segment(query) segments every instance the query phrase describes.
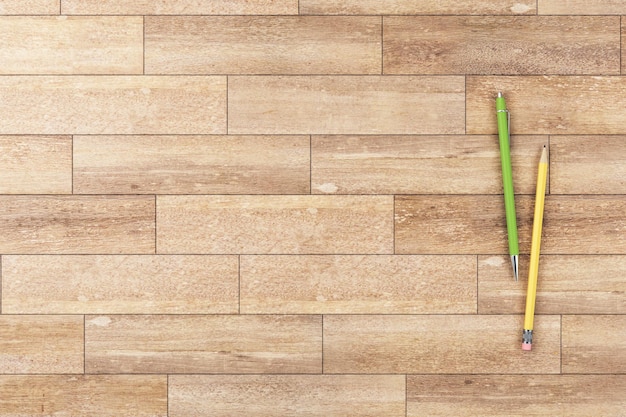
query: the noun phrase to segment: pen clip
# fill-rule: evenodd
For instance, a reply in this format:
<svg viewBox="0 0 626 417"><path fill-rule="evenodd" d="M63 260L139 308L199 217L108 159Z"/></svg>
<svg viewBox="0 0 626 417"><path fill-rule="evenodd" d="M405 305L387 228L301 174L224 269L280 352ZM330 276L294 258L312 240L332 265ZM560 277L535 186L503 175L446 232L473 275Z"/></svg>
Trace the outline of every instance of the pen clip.
<svg viewBox="0 0 626 417"><path fill-rule="evenodd" d="M511 137L510 130L510 113L508 109L505 109L501 110L497 110L497 112L506 112L507 114L507 134L509 143L509 145L511 141L510 138Z"/></svg>

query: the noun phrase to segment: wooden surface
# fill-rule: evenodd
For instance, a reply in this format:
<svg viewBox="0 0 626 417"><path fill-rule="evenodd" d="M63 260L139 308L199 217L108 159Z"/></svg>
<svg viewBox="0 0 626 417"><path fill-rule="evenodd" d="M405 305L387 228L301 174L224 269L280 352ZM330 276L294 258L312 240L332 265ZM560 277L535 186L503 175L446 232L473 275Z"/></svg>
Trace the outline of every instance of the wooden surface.
<svg viewBox="0 0 626 417"><path fill-rule="evenodd" d="M625 2L610 0L137 0L0 0L0 417L69 416L290 416L342 417L525 416L624 417L626 384L626 98ZM520 350L538 160L543 146L549 149L549 169L532 352ZM503 92L511 117L511 153L521 255L519 282L513 280L508 251L494 98Z"/></svg>

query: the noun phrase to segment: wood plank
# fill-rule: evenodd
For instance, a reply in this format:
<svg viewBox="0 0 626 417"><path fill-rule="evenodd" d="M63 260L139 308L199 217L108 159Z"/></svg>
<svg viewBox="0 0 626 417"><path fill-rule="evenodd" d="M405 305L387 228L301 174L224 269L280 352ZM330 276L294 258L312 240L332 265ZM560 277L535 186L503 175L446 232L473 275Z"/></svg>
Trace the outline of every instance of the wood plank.
<svg viewBox="0 0 626 417"><path fill-rule="evenodd" d="M358 253L389 254L393 253L393 198L389 196L157 196L157 249L159 253L267 254L333 254Z"/></svg>
<svg viewBox="0 0 626 417"><path fill-rule="evenodd" d="M383 66L385 74L607 74L620 74L620 19L616 16L502 16L423 16L395 17L384 18L384 41Z"/></svg>
<svg viewBox="0 0 626 417"><path fill-rule="evenodd" d="M151 74L341 74L380 74L382 67L380 56L381 46L381 19L377 17L290 16L286 17L274 16L251 17L247 16L222 16L218 17L200 16L146 17L146 40L145 53L146 73Z"/></svg>
<svg viewBox="0 0 626 417"><path fill-rule="evenodd" d="M0 0L0 15L58 15L60 10L60 0Z"/></svg>
<svg viewBox="0 0 626 417"><path fill-rule="evenodd" d="M308 136L228 136L74 136L74 192L81 194L124 194L128 193L137 194L153 193L172 194L308 194L310 190L310 141Z"/></svg>
<svg viewBox="0 0 626 417"><path fill-rule="evenodd" d="M617 15L626 14L626 4L619 0L569 0L565 1L559 0L537 0L539 14L562 15Z"/></svg>
<svg viewBox="0 0 626 417"><path fill-rule="evenodd" d="M560 373L560 316L537 316L535 322L535 339L532 362L528 360L528 354L521 350L522 316L437 315L409 316L387 315L324 316L324 373L471 373L475 374L494 373Z"/></svg>
<svg viewBox="0 0 626 417"><path fill-rule="evenodd" d="M421 0L417 2L413 0L347 0L340 2L332 0L300 0L300 12L304 14L380 14L403 15L422 14L426 15L449 14L457 15L462 14L476 14L480 15L493 14L536 14L536 2L532 0L490 0L478 2L467 0L456 1L452 0Z"/></svg>
<svg viewBox="0 0 626 417"><path fill-rule="evenodd" d="M30 254L90 253L94 254L123 253L154 253L155 219L155 197L121 196L0 196L0 254Z"/></svg>
<svg viewBox="0 0 626 417"><path fill-rule="evenodd" d="M248 77L234 76L229 78L228 98L229 106L229 133L236 134L310 134L455 134L464 133L464 77L452 76L442 77L354 76L293 76L289 77L271 76Z"/></svg>
<svg viewBox="0 0 626 417"><path fill-rule="evenodd" d="M73 255L36 255L16 256L4 255L2 265L3 289L3 313L40 314L177 314L237 313L239 298L238 260L236 256L99 255L95 256Z"/></svg>
<svg viewBox="0 0 626 417"><path fill-rule="evenodd" d="M550 178L552 194L626 194L626 151L626 136L617 136L596 135L592 136L551 136L551 155L550 162L551 174Z"/></svg>
<svg viewBox="0 0 626 417"><path fill-rule="evenodd" d="M626 273L626 257L617 255L542 255L540 259L536 306L536 313L541 314L626 314L626 283L623 278ZM480 314L495 314L524 313L528 271L529 257L525 255L520 256L520 280L516 282L510 279L511 269L509 256L485 255L478 258L478 310Z"/></svg>
<svg viewBox="0 0 626 417"><path fill-rule="evenodd" d="M418 375L409 375L407 381L407 416L412 417L424 416L441 417L453 415L462 415L466 417L504 417L549 416L594 417L599 415L610 416L619 416L626 407L626 401L623 394L626 390L626 375L528 375L523 377L508 375L481 376L477 375L440 375L436 376Z"/></svg>
<svg viewBox="0 0 626 417"><path fill-rule="evenodd" d="M496 136L453 135L449 136L313 136L312 141L312 193L334 194L498 194L502 193L501 166L498 141ZM536 168L542 147L548 143L547 136L513 136L511 140L511 152L515 192L534 195L536 183Z"/></svg>
<svg viewBox="0 0 626 417"><path fill-rule="evenodd" d="M325 255L296 256L241 256L241 313L318 314L373 313L387 314L410 313L434 314L441 313L476 313L476 256L407 256L385 255L364 256L358 255L329 256Z"/></svg>
<svg viewBox="0 0 626 417"><path fill-rule="evenodd" d="M245 376L171 375L169 385L169 408L171 417L184 417L192 415L212 415L225 417L232 416L253 415L257 417L292 416L317 416L321 417L342 416L405 416L405 377L400 375L298 375Z"/></svg>
<svg viewBox="0 0 626 417"><path fill-rule="evenodd" d="M504 92L511 115L511 130L513 134L598 134L626 134L626 127L623 122L626 117L626 99L614 93L626 88L626 78L605 76L467 76L467 134L495 134L497 129L496 114L494 107L495 97L498 91Z"/></svg>
<svg viewBox="0 0 626 417"><path fill-rule="evenodd" d="M507 254L508 250L504 204L501 196L412 196L396 197L395 251L400 254ZM626 254L626 236L622 232L626 227L626 220L622 215L626 210L626 198L622 196L552 196L546 196L541 254ZM529 253L534 203L534 196L516 196L516 205L520 252Z"/></svg>
<svg viewBox="0 0 626 417"><path fill-rule="evenodd" d="M4 63L0 68L0 74L143 74L143 19L139 17L122 17L100 16L78 17L27 17L0 17L0 60Z"/></svg>
<svg viewBox="0 0 626 417"><path fill-rule="evenodd" d="M0 103L0 111L4 121L0 126L0 134L187 134L226 133L226 77L213 76L174 77L169 76L0 76L0 94L4 98Z"/></svg>
<svg viewBox="0 0 626 417"><path fill-rule="evenodd" d="M0 376L0 407L5 415L17 417L48 416L91 416L96 415L104 417L167 417L167 377L158 375L80 375L72 376L34 375L32 376Z"/></svg>
<svg viewBox="0 0 626 417"><path fill-rule="evenodd" d="M214 315L210 316L176 315L150 316L146 315L131 316L86 316L86 373L317 373L321 372L322 337L321 316L240 316Z"/></svg>
<svg viewBox="0 0 626 417"><path fill-rule="evenodd" d="M130 2L123 0L62 0L62 14L69 14L87 15L98 14L131 15L197 15L205 14L228 15L232 14L239 15L271 15L298 14L298 0L258 0L254 1L246 0L180 0L176 1L166 0L137 0Z"/></svg>
<svg viewBox="0 0 626 417"><path fill-rule="evenodd" d="M35 315L23 315L19 316L2 314L0 318L0 373L4 374L57 373L83 373L84 362L83 357L83 317L54 315L47 316Z"/></svg>
<svg viewBox="0 0 626 417"><path fill-rule="evenodd" d="M573 315L571 316L563 316L563 343L562 352L564 373L583 373L587 374L606 373L626 373L626 315L597 315L593 316Z"/></svg>
<svg viewBox="0 0 626 417"><path fill-rule="evenodd" d="M0 136L0 193L5 194L68 194L72 192L72 139L68 136Z"/></svg>

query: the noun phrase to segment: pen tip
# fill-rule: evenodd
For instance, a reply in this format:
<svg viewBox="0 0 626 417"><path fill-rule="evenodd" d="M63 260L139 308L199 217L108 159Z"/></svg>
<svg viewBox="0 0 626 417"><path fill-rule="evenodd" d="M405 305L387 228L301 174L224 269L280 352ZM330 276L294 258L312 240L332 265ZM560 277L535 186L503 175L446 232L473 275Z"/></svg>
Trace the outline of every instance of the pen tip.
<svg viewBox="0 0 626 417"><path fill-rule="evenodd" d="M500 92L498 92L497 97L502 97L502 93Z"/></svg>

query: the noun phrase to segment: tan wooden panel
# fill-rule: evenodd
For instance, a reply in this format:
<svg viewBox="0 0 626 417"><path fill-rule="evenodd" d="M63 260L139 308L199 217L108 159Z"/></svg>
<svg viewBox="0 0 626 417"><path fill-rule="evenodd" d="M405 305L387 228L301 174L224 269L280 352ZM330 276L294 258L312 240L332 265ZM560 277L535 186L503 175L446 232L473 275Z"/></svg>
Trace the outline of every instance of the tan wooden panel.
<svg viewBox="0 0 626 417"><path fill-rule="evenodd" d="M60 0L0 0L0 15L13 15L36 14L44 14L57 15L60 11Z"/></svg>
<svg viewBox="0 0 626 417"><path fill-rule="evenodd" d="M405 416L405 377L401 375L312 375L228 376L190 375L171 375L169 383L169 409L171 417L186 417L192 415L210 415L226 417L250 416L261 417L288 416L328 417L335 416L377 416L394 417Z"/></svg>
<svg viewBox="0 0 626 417"><path fill-rule="evenodd" d="M62 0L62 13L67 14L116 14L145 15L162 14L166 15L177 14L187 15L208 14L226 15L231 14L258 14L265 15L298 14L298 0L179 0L175 1L167 0L137 0L130 2L126 0Z"/></svg>
<svg viewBox="0 0 626 417"><path fill-rule="evenodd" d="M566 15L615 15L626 14L626 4L620 0L537 0L539 14Z"/></svg>
<svg viewBox="0 0 626 417"><path fill-rule="evenodd" d="M3 116L3 122L0 126L0 134L181 134L226 133L226 78L218 76L197 77L146 76L0 76L0 94L4 98L0 103L0 112Z"/></svg>
<svg viewBox="0 0 626 417"><path fill-rule="evenodd" d="M536 313L541 314L626 314L626 283L623 278L626 273L626 257L617 255L542 255L540 259L536 306ZM511 272L510 259L507 255L485 255L478 258L478 298L479 314L490 314L524 313L527 284L529 257L525 255L520 256L520 278L518 283L510 279Z"/></svg>
<svg viewBox="0 0 626 417"><path fill-rule="evenodd" d="M348 0L339 2L332 0L300 0L300 12L306 14L423 14L427 15L442 14L536 14L536 2L532 0L488 0L479 2L468 0L422 0L418 1L410 0Z"/></svg>
<svg viewBox="0 0 626 417"><path fill-rule="evenodd" d="M474 76L467 76L467 134L495 134L497 130L495 106L495 98L498 90L504 93L511 116L511 130L513 134L610 134L626 133L626 125L622 122L626 117L626 99L615 93L626 88L626 78L606 76Z"/></svg>
<svg viewBox="0 0 626 417"><path fill-rule="evenodd" d="M334 194L367 193L398 194L491 194L502 193L501 166L498 140L495 135L462 135L456 136L313 136L312 141L312 193ZM536 185L536 170L542 147L548 143L546 136L512 136L511 141L511 152L515 190L519 193L534 194Z"/></svg>
<svg viewBox="0 0 626 417"><path fill-rule="evenodd" d="M261 17L231 16L212 17L204 16L178 16L174 17L146 17L146 73L159 74L381 74L381 21L380 17L291 16L287 17L265 16Z"/></svg>
<svg viewBox="0 0 626 417"><path fill-rule="evenodd" d="M54 255L10 256L5 255L2 260L3 294L2 306L4 313L92 314L238 313L238 257L231 256L105 255L94 256L76 255Z"/></svg>
<svg viewBox="0 0 626 417"><path fill-rule="evenodd" d="M562 339L563 373L626 373L626 315L599 315L593 316L574 315L570 316L563 316L563 334Z"/></svg>
<svg viewBox="0 0 626 417"><path fill-rule="evenodd" d="M198 193L221 194L301 194L310 192L310 141L308 136L228 136L74 136L74 193L129 193L194 194Z"/></svg>
<svg viewBox="0 0 626 417"><path fill-rule="evenodd" d="M7 194L51 194L72 193L72 138L67 136L0 136L0 193Z"/></svg>
<svg viewBox="0 0 626 417"><path fill-rule="evenodd" d="M105 16L71 17L0 17L0 74L141 74L143 70L143 19L139 17L115 17Z"/></svg>
<svg viewBox="0 0 626 417"><path fill-rule="evenodd" d="M208 316L178 315L150 316L146 315L131 316L86 316L86 373L321 373L322 336L321 316L239 316L217 315Z"/></svg>
<svg viewBox="0 0 626 417"><path fill-rule="evenodd" d="M157 249L159 253L184 253L287 254L364 253L391 254L393 250L393 197L389 196L157 196Z"/></svg>
<svg viewBox="0 0 626 417"><path fill-rule="evenodd" d="M167 417L167 377L160 375L80 375L72 376L34 375L32 376L0 376L0 408L4 414L16 417L49 416L67 416L84 417L97 415L103 417Z"/></svg>
<svg viewBox="0 0 626 417"><path fill-rule="evenodd" d="M155 247L155 201L154 197L122 196L0 196L0 253L9 254L80 253L154 253Z"/></svg>
<svg viewBox="0 0 626 417"><path fill-rule="evenodd" d="M415 16L411 17L389 17L384 19L384 73L389 74L620 74L620 17L574 16L544 16L540 17L516 16L495 17L491 16L470 17L444 16Z"/></svg>
<svg viewBox="0 0 626 417"><path fill-rule="evenodd" d="M614 136L597 135L593 136L554 136L550 138L551 146L551 175L552 193L557 194L626 194L626 136Z"/></svg>
<svg viewBox="0 0 626 417"><path fill-rule="evenodd" d="M83 316L70 316L52 315L48 316L36 315L24 315L20 316L1 314L0 319L0 373L5 374L52 373L83 373ZM4 403L0 402L0 406Z"/></svg>
<svg viewBox="0 0 626 417"><path fill-rule="evenodd" d="M523 323L523 316L436 315L408 316L388 315L334 316L324 316L324 373L331 373L513 373L517 374L534 373L560 373L560 316L536 316L535 329L532 357L521 349L521 338Z"/></svg>
<svg viewBox="0 0 626 417"><path fill-rule="evenodd" d="M270 76L248 77L234 76L229 78L229 133L246 133L255 134L270 133L365 134L454 134L464 133L465 124L464 113L464 78L459 76L437 77L362 76L294 76L290 77Z"/></svg>
<svg viewBox="0 0 626 417"><path fill-rule="evenodd" d="M241 313L317 314L350 313L476 313L476 256L441 256L363 255L341 256L314 255L310 256L242 256L241 261Z"/></svg>
<svg viewBox="0 0 626 417"><path fill-rule="evenodd" d="M511 375L480 376L476 375L441 375L435 376L409 375L407 382L407 416L412 417L424 416L441 417L460 415L467 417L514 417L537 416L569 416L573 417L620 416L626 406L626 400L623 394L626 390L626 376L622 375L528 375L523 377Z"/></svg>

